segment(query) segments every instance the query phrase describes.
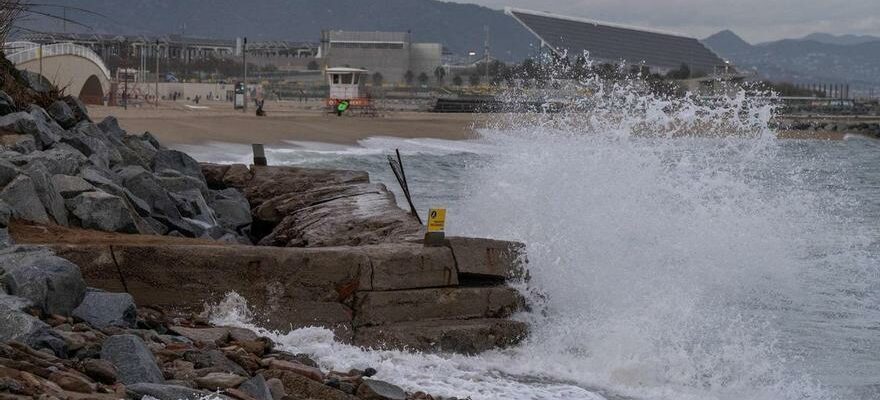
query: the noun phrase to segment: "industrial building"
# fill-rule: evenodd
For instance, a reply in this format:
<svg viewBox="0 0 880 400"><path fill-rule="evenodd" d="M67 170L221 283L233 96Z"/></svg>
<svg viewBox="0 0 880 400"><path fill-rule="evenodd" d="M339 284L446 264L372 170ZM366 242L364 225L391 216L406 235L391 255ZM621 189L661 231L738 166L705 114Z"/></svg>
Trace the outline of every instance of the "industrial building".
<svg viewBox="0 0 880 400"><path fill-rule="evenodd" d="M394 83L405 82L408 71L416 78L423 73L432 78L435 68L441 65L442 44L436 43L413 43L409 32L364 32L342 31L322 31L319 56L325 68L336 67L346 67L366 69L372 74L379 73L385 82Z"/></svg>
<svg viewBox="0 0 880 400"><path fill-rule="evenodd" d="M559 56L577 56L587 53L593 61L615 64L622 62L633 65L644 65L653 72L664 73L677 69L686 64L692 73L714 74L720 71L729 72L729 65L697 39L680 35L578 18L522 9L508 8L504 11L539 39L542 47Z"/></svg>

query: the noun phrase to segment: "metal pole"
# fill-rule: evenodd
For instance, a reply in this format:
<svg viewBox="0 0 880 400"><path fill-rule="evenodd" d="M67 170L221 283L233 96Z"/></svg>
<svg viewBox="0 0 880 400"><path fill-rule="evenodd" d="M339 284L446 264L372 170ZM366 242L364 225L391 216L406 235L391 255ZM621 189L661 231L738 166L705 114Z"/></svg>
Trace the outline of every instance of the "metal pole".
<svg viewBox="0 0 880 400"><path fill-rule="evenodd" d="M43 79L43 46L42 42L39 46L39 71L40 79Z"/></svg>
<svg viewBox="0 0 880 400"><path fill-rule="evenodd" d="M156 48L155 55L156 59L155 84L156 107L158 110L159 106L160 95L159 92L159 81L160 53L159 40L156 40Z"/></svg>
<svg viewBox="0 0 880 400"><path fill-rule="evenodd" d="M242 57L243 61L243 65L244 73L243 71L244 97L243 112L245 113L247 112L248 98L248 92L247 69L247 61L246 57L247 49L247 39L245 36L243 39Z"/></svg>
<svg viewBox="0 0 880 400"><path fill-rule="evenodd" d="M485 41L484 45L485 61L485 82L488 86L489 82L489 68L490 52L489 35L490 33L488 25L485 25Z"/></svg>

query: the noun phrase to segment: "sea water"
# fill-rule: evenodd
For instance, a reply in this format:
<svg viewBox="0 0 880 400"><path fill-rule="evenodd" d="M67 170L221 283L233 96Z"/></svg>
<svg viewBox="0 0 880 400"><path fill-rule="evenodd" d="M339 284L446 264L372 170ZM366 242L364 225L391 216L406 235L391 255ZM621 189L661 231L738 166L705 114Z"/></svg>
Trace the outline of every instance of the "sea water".
<svg viewBox="0 0 880 400"><path fill-rule="evenodd" d="M483 236L523 241L528 245L532 311L515 316L532 324L530 337L518 347L475 356L416 354L393 351L369 351L335 342L331 332L318 328L269 333L283 349L311 354L324 367L338 370L373 367L379 371L377 378L438 395L491 399L880 399L880 142L851 136L843 141L777 140L768 122L771 111L740 98L731 105L706 109L635 96L617 99L617 105L578 115L507 116L472 140L370 138L350 147L294 142L267 152L272 164L365 170L397 193L401 205L405 204L385 158L400 148L415 202L421 213L434 206L448 207L448 234ZM247 163L249 148L218 143L184 149L204 161ZM213 311L216 322L250 326L244 301L233 294ZM682 121L709 134L686 134ZM722 118L714 112L736 109Z"/></svg>

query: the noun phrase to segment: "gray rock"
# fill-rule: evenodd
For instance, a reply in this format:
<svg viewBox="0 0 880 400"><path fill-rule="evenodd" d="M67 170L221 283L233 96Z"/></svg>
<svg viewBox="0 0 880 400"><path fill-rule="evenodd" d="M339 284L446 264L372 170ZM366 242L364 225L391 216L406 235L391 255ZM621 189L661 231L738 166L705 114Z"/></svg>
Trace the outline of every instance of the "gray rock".
<svg viewBox="0 0 880 400"><path fill-rule="evenodd" d="M81 227L88 229L94 229L109 232L138 233L138 229L125 201L121 198L104 192L86 192L68 200L66 204L72 215L78 219Z"/></svg>
<svg viewBox="0 0 880 400"><path fill-rule="evenodd" d="M112 293L91 291L87 292L81 304L73 311L72 315L77 318L99 329L103 329L111 326L127 328L136 328L137 313L135 304L132 296L127 293Z"/></svg>
<svg viewBox="0 0 880 400"><path fill-rule="evenodd" d="M168 191L177 193L194 189L198 189L206 199L210 197L210 190L204 181L196 178L178 173L175 171L167 169L157 173L157 179L162 187Z"/></svg>
<svg viewBox="0 0 880 400"><path fill-rule="evenodd" d="M182 217L177 209L176 204L168 195L166 190L160 185L156 177L149 172L140 167L127 167L118 171L119 176L121 177L123 186L139 198L145 201L150 207L153 213L159 214L173 220L180 220Z"/></svg>
<svg viewBox="0 0 880 400"><path fill-rule="evenodd" d="M31 178L39 198L51 218L58 224L64 226L69 226L64 200L53 184L52 179L52 175L47 167L41 162L33 162L23 167L23 172Z"/></svg>
<svg viewBox="0 0 880 400"><path fill-rule="evenodd" d="M101 359L111 362L117 370L119 380L126 385L132 385L142 383L160 384L164 382L163 375L157 364L156 360L142 339L134 335L126 334L109 337L104 343L101 352Z"/></svg>
<svg viewBox="0 0 880 400"><path fill-rule="evenodd" d="M13 212L12 208L4 201L0 200L0 227L4 228L8 226Z"/></svg>
<svg viewBox="0 0 880 400"><path fill-rule="evenodd" d="M126 136L126 132L120 127L117 119L112 116L108 116L98 124L98 127L106 134L110 137L118 139L121 141L122 138Z"/></svg>
<svg viewBox="0 0 880 400"><path fill-rule="evenodd" d="M214 200L209 204L213 208L215 217L220 225L230 230L237 231L242 228L249 225L253 222L251 210L249 203L242 193L235 189L226 189L215 193Z"/></svg>
<svg viewBox="0 0 880 400"><path fill-rule="evenodd" d="M13 217L34 222L43 223L50 223L50 219L43 204L39 201L39 195L32 179L26 175L19 175L3 188L0 192L0 200L2 200L12 207Z"/></svg>
<svg viewBox="0 0 880 400"><path fill-rule="evenodd" d="M51 104L46 110L53 119L64 129L69 129L76 125L77 120L72 110L68 104L63 101L59 100Z"/></svg>
<svg viewBox="0 0 880 400"><path fill-rule="evenodd" d="M0 294L0 342L17 341L22 342L37 350L44 349L50 350L57 356L66 358L68 349L65 341L46 324L28 312L34 305L25 299L18 297Z"/></svg>
<svg viewBox="0 0 880 400"><path fill-rule="evenodd" d="M28 162L35 159L39 160L45 164L52 174L73 175L77 175L84 167L90 163L89 159L79 151L71 146L59 142L50 149L40 152L36 152L29 155Z"/></svg>
<svg viewBox="0 0 880 400"><path fill-rule="evenodd" d="M0 130L33 136L40 148L45 148L56 142L60 138L57 133L62 130L57 125L53 126L43 119L39 111L46 112L39 109L36 114L35 118L34 113L16 112L0 117Z"/></svg>
<svg viewBox="0 0 880 400"><path fill-rule="evenodd" d="M120 179L115 174L92 167L88 167L83 169L79 176L89 183L93 185L97 188L105 192L118 196L124 196L124 190L121 185L121 181L116 181Z"/></svg>
<svg viewBox="0 0 880 400"><path fill-rule="evenodd" d="M28 300L18 297L4 294L0 294L0 342L5 342L15 340L22 341L39 330L47 327L47 325L35 317L27 313L27 310L33 306Z"/></svg>
<svg viewBox="0 0 880 400"><path fill-rule="evenodd" d="M55 175L51 178L56 189L64 199L69 199L77 196L82 193L97 191L97 188L82 178L77 176L61 175Z"/></svg>
<svg viewBox="0 0 880 400"><path fill-rule="evenodd" d="M9 146L10 149L18 152L24 154L28 154L37 151L37 145L36 141L32 136L28 135L18 135L14 140Z"/></svg>
<svg viewBox="0 0 880 400"><path fill-rule="evenodd" d="M0 158L0 187L5 186L14 179L20 174L20 170L14 165L8 161Z"/></svg>
<svg viewBox="0 0 880 400"><path fill-rule="evenodd" d="M0 255L0 270L4 271L2 278L9 294L27 299L47 314L55 314L68 316L80 303L85 295L86 286L78 267L69 261L56 256L46 250L35 250L22 249Z"/></svg>
<svg viewBox="0 0 880 400"><path fill-rule="evenodd" d="M126 157L126 164L131 165L139 165L145 168L151 168L153 160L155 157L158 151L150 142L135 136L125 136L122 140L124 144L130 151Z"/></svg>
<svg viewBox="0 0 880 400"><path fill-rule="evenodd" d="M74 96L69 95L61 99L66 102L73 112L77 122L85 121L92 122L88 114L87 108L83 102L79 98Z"/></svg>
<svg viewBox="0 0 880 400"><path fill-rule="evenodd" d="M0 116L7 115L16 111L17 109L14 100L6 93L0 90Z"/></svg>
<svg viewBox="0 0 880 400"><path fill-rule="evenodd" d="M239 365L226 357L221 351L215 350L207 351L187 351L184 355L184 360L188 361L193 363L196 369L209 368L242 376L249 376L249 374Z"/></svg>
<svg viewBox="0 0 880 400"><path fill-rule="evenodd" d="M209 226L213 226L217 224L212 211L203 197L200 191L192 188L191 190L174 193L169 193L169 195L176 204L179 211L183 217L198 221Z"/></svg>
<svg viewBox="0 0 880 400"><path fill-rule="evenodd" d="M45 110L35 104L31 104L28 108L30 115L34 118L35 130L32 134L37 142L40 149L45 149L50 147L60 140L60 134L64 131L48 114Z"/></svg>
<svg viewBox="0 0 880 400"><path fill-rule="evenodd" d="M206 182L200 166L198 162L185 153L175 150L164 150L159 150L153 160L152 165L153 170L157 172L168 169L180 172L185 175L193 177L200 180L202 182Z"/></svg>
<svg viewBox="0 0 880 400"><path fill-rule="evenodd" d="M14 245L14 241L9 233L8 228L4 227L0 229L0 249L7 248ZM0 286L0 294L5 293L5 289Z"/></svg>
<svg viewBox="0 0 880 400"><path fill-rule="evenodd" d="M257 400L273 400L272 393L265 379L262 375L256 375L240 385L239 389L251 396Z"/></svg>
<svg viewBox="0 0 880 400"><path fill-rule="evenodd" d="M127 391L134 394L134 398L144 398L147 396L159 400L196 400L208 397L210 393L183 386L175 385L169 385L150 383L137 383L126 387Z"/></svg>
<svg viewBox="0 0 880 400"><path fill-rule="evenodd" d="M86 122L77 125L74 129L61 133L61 139L62 143L68 144L76 149L86 156L95 165L101 168L109 168L112 160L114 164L122 161L122 156L115 148L108 146L106 135L96 125Z"/></svg>
<svg viewBox="0 0 880 400"><path fill-rule="evenodd" d="M369 379L365 379L362 384L358 387L357 394L359 398L366 400L406 400L406 393L398 386L382 381Z"/></svg>

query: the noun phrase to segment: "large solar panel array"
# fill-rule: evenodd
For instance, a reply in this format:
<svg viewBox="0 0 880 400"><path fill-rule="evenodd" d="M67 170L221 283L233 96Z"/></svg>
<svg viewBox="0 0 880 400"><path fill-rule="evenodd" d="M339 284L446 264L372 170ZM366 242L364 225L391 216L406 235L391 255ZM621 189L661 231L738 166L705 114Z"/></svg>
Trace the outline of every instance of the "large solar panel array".
<svg viewBox="0 0 880 400"><path fill-rule="evenodd" d="M623 62L631 64L643 64L656 69L671 70L679 68L684 63L694 72L713 73L717 67L725 66L725 62L696 39L676 35L629 28L526 10L508 9L507 13L512 16L557 53L566 53L571 57L588 51L592 60L612 63Z"/></svg>

